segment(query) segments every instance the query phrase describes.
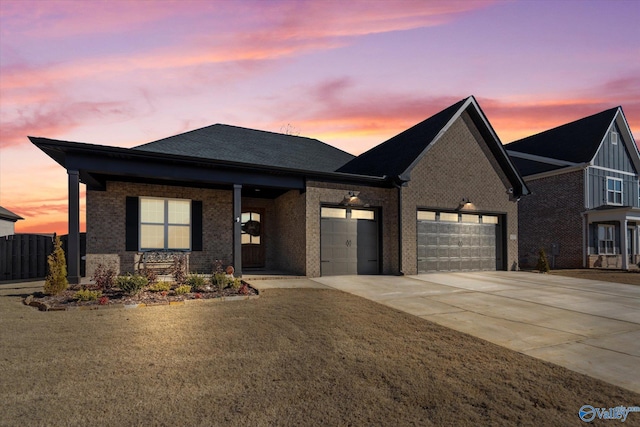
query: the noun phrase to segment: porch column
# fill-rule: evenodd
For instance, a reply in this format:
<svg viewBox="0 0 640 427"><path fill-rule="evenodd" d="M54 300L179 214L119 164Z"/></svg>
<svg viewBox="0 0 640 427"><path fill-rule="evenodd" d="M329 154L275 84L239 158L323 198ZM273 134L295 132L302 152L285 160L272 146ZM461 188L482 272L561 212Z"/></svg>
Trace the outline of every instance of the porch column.
<svg viewBox="0 0 640 427"><path fill-rule="evenodd" d="M233 263L235 271L235 274L238 278L242 276L242 262L241 239L241 195L242 185L238 184L234 184L233 189L233 216L234 220L233 233Z"/></svg>
<svg viewBox="0 0 640 427"><path fill-rule="evenodd" d="M629 255L628 254L629 243L628 240L628 221L625 217L625 219L620 221L621 225L621 246L622 256L622 270L628 270L629 267L628 262Z"/></svg>
<svg viewBox="0 0 640 427"><path fill-rule="evenodd" d="M68 170L68 234L67 249L68 279L69 283L74 284L79 284L81 279L80 270L80 220L79 171L75 170Z"/></svg>

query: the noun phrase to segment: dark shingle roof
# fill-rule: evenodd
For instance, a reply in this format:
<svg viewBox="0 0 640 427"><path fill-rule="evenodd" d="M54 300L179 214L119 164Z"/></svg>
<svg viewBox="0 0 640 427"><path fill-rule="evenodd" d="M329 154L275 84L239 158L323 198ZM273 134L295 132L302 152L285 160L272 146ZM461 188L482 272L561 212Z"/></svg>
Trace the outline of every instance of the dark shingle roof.
<svg viewBox="0 0 640 427"><path fill-rule="evenodd" d="M595 155L604 137L618 110L617 107L575 121L505 145L507 150L578 163L590 162ZM528 174L520 170L523 175Z"/></svg>
<svg viewBox="0 0 640 427"><path fill-rule="evenodd" d="M173 136L132 148L136 150L195 157L246 164L291 169L326 172L332 172L355 157L352 155L315 139L269 132L221 124L217 124Z"/></svg>
<svg viewBox="0 0 640 427"><path fill-rule="evenodd" d="M352 173L361 175L394 177L402 175L434 139L467 100L468 98L462 100L407 130L376 146L352 160L340 168L338 172Z"/></svg>
<svg viewBox="0 0 640 427"><path fill-rule="evenodd" d="M0 219L8 220L11 221L15 222L19 220L25 219L16 214L1 206L0 207Z"/></svg>
<svg viewBox="0 0 640 427"><path fill-rule="evenodd" d="M536 161L515 156L511 156L511 160L518 170L522 176L527 176L531 175L550 171L566 167L567 166L545 163Z"/></svg>

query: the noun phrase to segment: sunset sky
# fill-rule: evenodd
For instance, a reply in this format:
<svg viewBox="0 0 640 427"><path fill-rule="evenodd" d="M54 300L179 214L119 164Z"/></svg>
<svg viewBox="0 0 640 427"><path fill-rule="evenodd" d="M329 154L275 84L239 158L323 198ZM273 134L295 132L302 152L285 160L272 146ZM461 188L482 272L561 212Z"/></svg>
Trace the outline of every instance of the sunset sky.
<svg viewBox="0 0 640 427"><path fill-rule="evenodd" d="M469 95L475 95L503 144L621 104L637 142L640 135L640 0L600 1L318 1L89 1L0 1L0 205L26 218L16 224L16 233L67 233L67 178L65 170L29 142L27 135L123 147L130 147L216 123L223 123L277 132L287 129L301 135L318 139L356 155L381 142Z"/></svg>

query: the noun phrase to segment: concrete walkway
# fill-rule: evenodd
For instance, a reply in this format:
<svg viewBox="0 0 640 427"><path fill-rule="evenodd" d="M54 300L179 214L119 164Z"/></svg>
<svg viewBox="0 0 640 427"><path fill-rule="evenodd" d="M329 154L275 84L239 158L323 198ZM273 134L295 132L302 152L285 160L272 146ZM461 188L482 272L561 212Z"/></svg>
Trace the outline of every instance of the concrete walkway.
<svg viewBox="0 0 640 427"><path fill-rule="evenodd" d="M528 355L545 360L640 393L640 286L629 285L523 272L474 272L431 274L404 277L386 276L338 276L313 279L314 282L360 296Z"/></svg>

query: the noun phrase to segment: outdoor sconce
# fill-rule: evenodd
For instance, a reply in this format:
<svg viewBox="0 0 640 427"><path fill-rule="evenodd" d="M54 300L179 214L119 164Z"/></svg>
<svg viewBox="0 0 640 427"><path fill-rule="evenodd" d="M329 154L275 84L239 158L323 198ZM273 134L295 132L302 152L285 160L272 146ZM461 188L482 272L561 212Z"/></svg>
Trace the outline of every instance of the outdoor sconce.
<svg viewBox="0 0 640 427"><path fill-rule="evenodd" d="M358 191L349 191L344 197L344 198L342 202L343 205L351 205L360 204L362 203L358 196L359 196L360 192Z"/></svg>
<svg viewBox="0 0 640 427"><path fill-rule="evenodd" d="M472 203L470 202L469 198L463 197L460 202L458 208L458 210L461 210L465 208L466 207L471 208L473 209L474 207Z"/></svg>

